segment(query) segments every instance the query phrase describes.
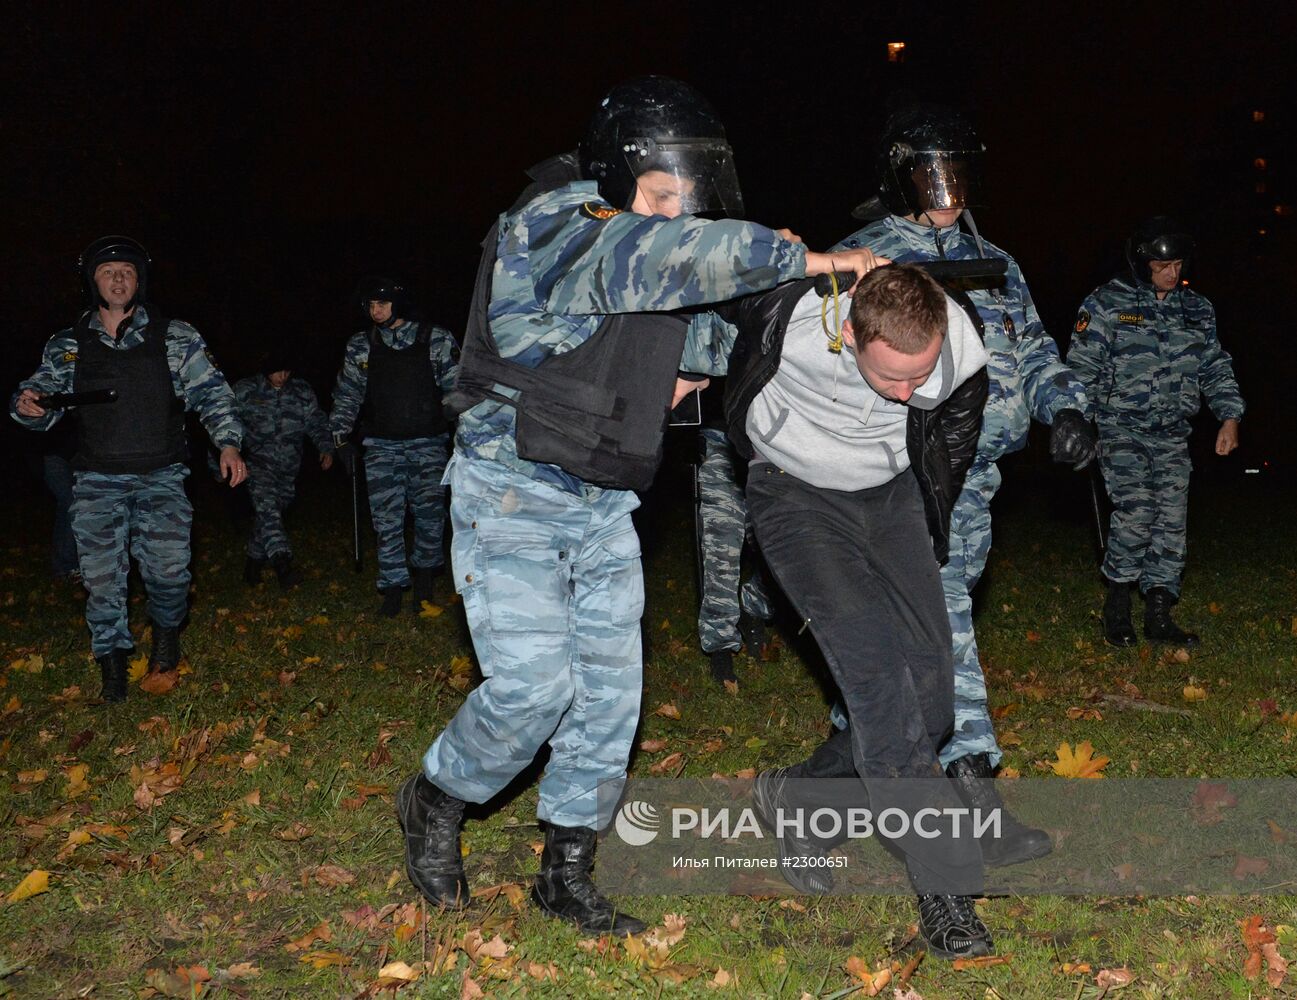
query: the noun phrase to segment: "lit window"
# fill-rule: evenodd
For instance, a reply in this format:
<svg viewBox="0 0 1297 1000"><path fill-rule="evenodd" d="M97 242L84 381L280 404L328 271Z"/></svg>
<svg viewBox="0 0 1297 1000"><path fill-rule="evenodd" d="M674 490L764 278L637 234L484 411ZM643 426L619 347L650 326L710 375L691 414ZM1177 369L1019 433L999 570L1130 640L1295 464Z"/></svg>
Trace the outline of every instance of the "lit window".
<svg viewBox="0 0 1297 1000"><path fill-rule="evenodd" d="M1252 113L1252 121L1255 123L1261 123L1265 121L1265 110L1254 110Z"/></svg>
<svg viewBox="0 0 1297 1000"><path fill-rule="evenodd" d="M1274 207L1274 211L1276 215L1283 217L1291 216L1293 213L1293 207L1289 204L1279 204Z"/></svg>
<svg viewBox="0 0 1297 1000"><path fill-rule="evenodd" d="M1263 236L1267 235L1267 230L1263 228L1257 231L1259 236Z"/></svg>
<svg viewBox="0 0 1297 1000"><path fill-rule="evenodd" d="M1253 164L1254 168L1259 171L1265 171L1267 167L1267 162L1265 158L1261 157L1254 158Z"/></svg>
<svg viewBox="0 0 1297 1000"><path fill-rule="evenodd" d="M896 42L887 42L887 57L889 62L898 63L904 61L905 55L906 43L902 41Z"/></svg>

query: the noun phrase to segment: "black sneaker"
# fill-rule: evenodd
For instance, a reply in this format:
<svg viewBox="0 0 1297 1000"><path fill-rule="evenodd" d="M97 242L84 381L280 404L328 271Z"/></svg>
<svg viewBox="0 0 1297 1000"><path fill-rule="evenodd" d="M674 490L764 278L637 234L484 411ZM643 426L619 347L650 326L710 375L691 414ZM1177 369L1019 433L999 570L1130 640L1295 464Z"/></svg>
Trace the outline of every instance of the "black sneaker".
<svg viewBox="0 0 1297 1000"><path fill-rule="evenodd" d="M972 896L920 894L918 898L919 918L919 932L931 952L939 957L950 959L978 957L993 954L994 946L991 934L976 912Z"/></svg>
<svg viewBox="0 0 1297 1000"><path fill-rule="evenodd" d="M780 832L777 822L780 809L786 814L790 811L782 792L790 769L786 767L762 772L755 780L752 791L753 803L757 817L765 828L778 836L781 876L798 892L813 895L824 895L833 891L835 884L832 874L822 863L818 865L801 860L827 858L828 852L814 839L795 837L788 825Z"/></svg>

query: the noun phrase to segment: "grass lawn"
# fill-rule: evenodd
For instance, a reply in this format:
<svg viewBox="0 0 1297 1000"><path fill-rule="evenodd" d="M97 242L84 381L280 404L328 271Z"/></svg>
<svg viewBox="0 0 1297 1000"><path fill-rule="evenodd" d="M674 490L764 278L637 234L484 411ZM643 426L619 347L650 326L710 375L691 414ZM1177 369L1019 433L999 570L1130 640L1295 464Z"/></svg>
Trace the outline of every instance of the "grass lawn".
<svg viewBox="0 0 1297 1000"><path fill-rule="evenodd" d="M345 548L350 529L339 480L310 479L289 524L308 582L286 596L269 580L253 590L241 583L243 529L230 524L211 489L198 483L193 617L182 639L188 665L174 691L151 695L133 683L128 703L110 710L93 703L99 679L89 656L79 591L48 581L44 498L32 492L9 498L0 595L0 821L0 898L37 870L48 873L47 891L0 906L0 997L145 996L354 997L388 986L409 997L715 996L821 998L873 995L865 977L911 960L912 897L652 897L624 899L626 909L664 927L649 943L597 941L538 915L520 892L537 866L534 771L466 823L467 868L478 902L461 916L425 913L405 876L392 794L477 679L457 605L445 599L433 615L378 618L371 548L365 574L352 573ZM976 623L1008 765L1025 780L1062 781L1047 769L1061 741L1091 741L1109 776L1292 776L1297 758L1297 608L1291 495L1256 479L1198 491L1191 512L1191 567L1178 617L1207 640L1190 658L1105 648L1098 635L1100 591L1080 484L1024 464L1009 469ZM1297 897L1240 895L1196 898L999 897L978 904L1007 962L964 970L927 957L891 998L1297 997L1292 978L1270 986L1263 962L1252 977L1241 923L1256 915L1276 933L1278 953L1297 959ZM665 741L662 750L635 753L631 773L641 776L668 754L681 753L686 776L776 766L802 758L827 733L826 696L786 628L783 648L767 662L738 657L738 694L713 686L698 647L689 513L675 502L644 518L651 646L640 740ZM1119 695L1186 710L1184 715L1118 707L1103 696ZM136 596L131 618L146 653L145 609ZM685 497L683 469L673 465L664 481ZM680 708L679 720L650 713L665 701ZM1205 699L1186 702L1185 687L1202 688Z"/></svg>

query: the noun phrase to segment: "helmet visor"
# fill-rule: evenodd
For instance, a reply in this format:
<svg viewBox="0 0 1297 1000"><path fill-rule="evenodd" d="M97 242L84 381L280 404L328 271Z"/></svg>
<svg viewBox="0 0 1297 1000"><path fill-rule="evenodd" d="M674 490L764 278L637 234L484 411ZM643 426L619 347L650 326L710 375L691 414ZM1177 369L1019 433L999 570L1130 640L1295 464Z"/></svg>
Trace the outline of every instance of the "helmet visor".
<svg viewBox="0 0 1297 1000"><path fill-rule="evenodd" d="M721 139L683 139L661 144L649 138L628 140L625 156L632 175L653 212L671 217L682 214L714 213L739 217L744 209L730 146Z"/></svg>
<svg viewBox="0 0 1297 1000"><path fill-rule="evenodd" d="M970 150L928 151L915 151L908 165L914 196L914 204L920 212L963 208L981 204L981 151Z"/></svg>
<svg viewBox="0 0 1297 1000"><path fill-rule="evenodd" d="M1194 240L1186 234L1163 234L1141 240L1137 248L1137 253L1146 260L1156 260L1160 261L1183 260L1191 256L1194 249Z"/></svg>

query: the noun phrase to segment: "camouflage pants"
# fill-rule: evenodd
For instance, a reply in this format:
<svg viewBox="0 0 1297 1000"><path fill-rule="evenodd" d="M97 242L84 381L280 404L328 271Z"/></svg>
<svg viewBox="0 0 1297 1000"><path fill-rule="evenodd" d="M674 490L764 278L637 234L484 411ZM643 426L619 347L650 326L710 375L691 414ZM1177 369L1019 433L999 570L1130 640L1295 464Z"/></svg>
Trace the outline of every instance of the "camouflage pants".
<svg viewBox="0 0 1297 1000"><path fill-rule="evenodd" d="M425 753L423 764L427 778L455 797L485 803L515 779L547 741L552 752L539 789L539 818L562 826L602 828L624 785L627 762L638 723L642 680L640 621L645 606L639 544L630 515L639 502L634 493L587 487L584 497L571 494L491 462L456 455L450 465L453 570L484 679Z"/></svg>
<svg viewBox="0 0 1297 1000"><path fill-rule="evenodd" d="M275 469L248 462L248 486L254 513L253 528L247 544L247 554L251 559L266 560L281 555L291 556L291 547L283 525L283 513L294 498L296 470Z"/></svg>
<svg viewBox="0 0 1297 1000"><path fill-rule="evenodd" d="M364 462L373 527L377 536L378 588L407 587L411 581L406 555L405 530L407 508L413 518L414 545L409 562L416 568L439 568L444 562L442 543L445 519L445 490L441 482L446 465L448 434L434 437L400 441L366 438Z"/></svg>
<svg viewBox="0 0 1297 1000"><path fill-rule="evenodd" d="M697 473L699 514L697 528L699 536L697 540L702 561L702 589L698 626L701 647L704 653L726 650L736 651L743 645L738 627L741 610L762 621L771 620L773 612L759 566L754 566L749 578L740 585L742 556L750 531L746 500L737 481L736 456L723 430L705 427L700 433L704 456ZM753 545L748 552L756 555Z"/></svg>
<svg viewBox="0 0 1297 1000"><path fill-rule="evenodd" d="M955 726L953 735L938 752L943 767L964 756L987 753L994 767L1002 757L990 718L986 686L978 655L972 615L972 594L984 570L992 540L990 504L1001 482L999 469L994 463L982 464L976 461L970 469L951 516L949 560L940 573L953 640Z"/></svg>
<svg viewBox="0 0 1297 1000"><path fill-rule="evenodd" d="M140 476L76 472L71 513L83 582L89 594L85 610L95 657L133 646L128 620L127 588L130 556L134 556L147 590L149 619L164 627L180 626L186 613L188 595L192 507L182 485L188 469L179 463Z"/></svg>
<svg viewBox="0 0 1297 1000"><path fill-rule="evenodd" d="M1178 597L1185 563L1188 487L1192 469L1186 441L1179 439L1168 440L1137 435L1107 427L1102 430L1100 465L1114 509L1110 521L1108 543L1102 569L1104 576L1115 582L1138 582L1142 592L1161 586Z"/></svg>

